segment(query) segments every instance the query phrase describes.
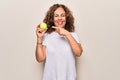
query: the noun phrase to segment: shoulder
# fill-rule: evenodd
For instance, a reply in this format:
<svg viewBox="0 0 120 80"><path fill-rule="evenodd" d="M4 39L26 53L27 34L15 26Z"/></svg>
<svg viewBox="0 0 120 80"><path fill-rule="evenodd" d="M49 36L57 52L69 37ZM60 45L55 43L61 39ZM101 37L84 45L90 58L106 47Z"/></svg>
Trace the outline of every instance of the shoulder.
<svg viewBox="0 0 120 80"><path fill-rule="evenodd" d="M79 35L75 32L70 32L72 36L77 36Z"/></svg>
<svg viewBox="0 0 120 80"><path fill-rule="evenodd" d="M70 32L74 39L79 43L80 41L80 39L77 33L75 32Z"/></svg>

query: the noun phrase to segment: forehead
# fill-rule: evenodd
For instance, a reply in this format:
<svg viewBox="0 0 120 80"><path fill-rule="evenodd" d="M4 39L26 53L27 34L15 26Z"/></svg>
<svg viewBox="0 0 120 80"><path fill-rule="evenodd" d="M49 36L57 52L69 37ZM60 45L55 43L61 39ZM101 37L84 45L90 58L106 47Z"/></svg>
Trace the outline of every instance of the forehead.
<svg viewBox="0 0 120 80"><path fill-rule="evenodd" d="M57 8L54 12L54 14L59 14L64 13L65 15L65 12L63 8L61 7Z"/></svg>

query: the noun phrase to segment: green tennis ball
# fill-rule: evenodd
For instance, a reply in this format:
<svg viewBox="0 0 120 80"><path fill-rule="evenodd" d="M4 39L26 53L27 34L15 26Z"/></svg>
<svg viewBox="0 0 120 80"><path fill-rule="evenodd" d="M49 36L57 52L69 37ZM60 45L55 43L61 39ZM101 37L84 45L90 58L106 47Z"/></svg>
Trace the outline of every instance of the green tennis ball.
<svg viewBox="0 0 120 80"><path fill-rule="evenodd" d="M47 24L43 22L43 23L40 24L40 28L43 30L46 30L47 28Z"/></svg>

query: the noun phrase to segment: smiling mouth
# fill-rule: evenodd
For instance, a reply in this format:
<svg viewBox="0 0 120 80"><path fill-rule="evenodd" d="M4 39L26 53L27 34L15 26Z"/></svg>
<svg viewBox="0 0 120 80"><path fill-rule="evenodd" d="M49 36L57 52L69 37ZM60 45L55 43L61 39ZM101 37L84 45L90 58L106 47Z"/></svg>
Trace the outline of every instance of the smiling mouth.
<svg viewBox="0 0 120 80"><path fill-rule="evenodd" d="M58 22L57 21L58 25L62 25L64 23L62 22Z"/></svg>

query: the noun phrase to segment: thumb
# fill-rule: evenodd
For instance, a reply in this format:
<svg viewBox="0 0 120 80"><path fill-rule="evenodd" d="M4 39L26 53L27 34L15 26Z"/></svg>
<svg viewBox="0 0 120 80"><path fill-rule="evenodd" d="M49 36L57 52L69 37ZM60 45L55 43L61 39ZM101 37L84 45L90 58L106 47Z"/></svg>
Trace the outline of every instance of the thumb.
<svg viewBox="0 0 120 80"><path fill-rule="evenodd" d="M43 32L42 30L42 34L46 34L44 33L48 30L44 30Z"/></svg>

